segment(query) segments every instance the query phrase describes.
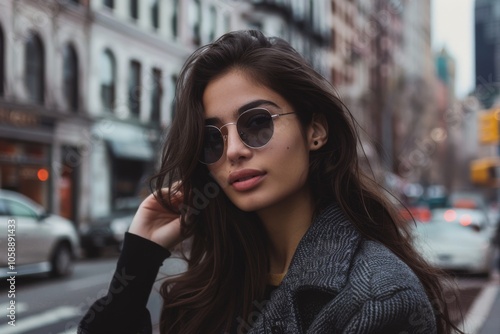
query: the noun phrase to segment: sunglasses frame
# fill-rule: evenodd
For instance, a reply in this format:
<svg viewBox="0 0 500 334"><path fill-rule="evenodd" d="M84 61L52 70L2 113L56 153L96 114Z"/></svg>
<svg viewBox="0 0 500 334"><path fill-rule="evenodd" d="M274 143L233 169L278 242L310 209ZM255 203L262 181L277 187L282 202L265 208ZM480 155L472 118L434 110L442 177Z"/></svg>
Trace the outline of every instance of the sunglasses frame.
<svg viewBox="0 0 500 334"><path fill-rule="evenodd" d="M267 112L271 118L271 122L281 116L285 116L287 115L294 114L297 112L292 112L275 114L271 113L267 108L259 107L255 107L257 108L252 108L245 111L239 115L235 122L230 122L226 123L219 127L212 125L205 125L204 128L214 128L218 130L221 135L223 139L224 146L224 150L220 156L216 161L208 163L201 160L199 160L202 164L209 165L217 163L221 159L224 154L224 151L226 147L227 140L228 134L223 134L222 129L230 125L234 125L236 126L241 117L249 112L256 110L262 110ZM238 130L238 135L243 144L248 147L252 149L256 149L265 147L269 142L274 134L274 126L273 128L273 133L267 142L261 146L252 146L246 143L241 137L241 134Z"/></svg>

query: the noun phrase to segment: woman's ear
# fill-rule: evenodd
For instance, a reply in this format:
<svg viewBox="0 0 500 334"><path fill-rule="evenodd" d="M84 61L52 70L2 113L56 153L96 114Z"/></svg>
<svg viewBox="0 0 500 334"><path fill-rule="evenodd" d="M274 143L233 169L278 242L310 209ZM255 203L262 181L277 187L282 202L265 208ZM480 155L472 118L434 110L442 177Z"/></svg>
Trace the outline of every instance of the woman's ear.
<svg viewBox="0 0 500 334"><path fill-rule="evenodd" d="M313 115L312 123L308 126L307 137L310 150L316 150L322 147L327 142L328 138L328 125L326 117L322 114L317 114L317 113Z"/></svg>

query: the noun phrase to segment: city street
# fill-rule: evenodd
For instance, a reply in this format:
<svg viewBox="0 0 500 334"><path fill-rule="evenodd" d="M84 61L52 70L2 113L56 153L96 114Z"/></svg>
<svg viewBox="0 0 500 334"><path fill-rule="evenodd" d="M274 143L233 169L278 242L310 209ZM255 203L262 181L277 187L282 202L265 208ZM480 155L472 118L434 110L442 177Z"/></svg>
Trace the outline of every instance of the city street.
<svg viewBox="0 0 500 334"><path fill-rule="evenodd" d="M4 314L0 318L0 333L5 334L75 334L78 322L96 299L104 295L113 274L117 258L109 256L105 258L89 260L85 259L75 265L74 273L70 278L54 279L43 276L23 277L16 277L16 326L12 327L6 323L10 320L5 316L7 312L7 300L8 286L4 281L0 286L0 308ZM161 300L158 294L153 292L150 299L149 306L152 316L153 323L158 323ZM169 259L161 269L166 273L172 274L181 270L183 265L174 259Z"/></svg>
<svg viewBox="0 0 500 334"><path fill-rule="evenodd" d="M74 273L70 278L54 279L42 276L34 277L17 277L16 282L16 327L7 324L8 319L4 314L0 318L0 334L75 334L78 322L93 301L104 294L112 276L117 258L108 258L90 261L84 260L79 262L75 267ZM0 309L7 315L7 287L3 281L0 290Z"/></svg>
<svg viewBox="0 0 500 334"><path fill-rule="evenodd" d="M17 278L16 285L16 328L7 324L8 318L4 316L0 317L0 333L5 334L75 334L77 324L93 301L104 294L112 275L117 258L112 255L102 259L82 260L76 265L74 273L70 278L62 279L52 279L44 277L33 277ZM493 334L497 325L492 318L485 322L485 317L500 311L499 282L495 283L484 277L466 277L460 276L455 281L460 290L459 301L463 311L466 315L467 333L488 334ZM161 300L157 292L160 284L156 283L148 305L151 312L153 323L158 324ZM162 271L172 273L182 270L182 265L178 260L170 259L162 266ZM7 286L3 281L0 290L0 308L6 314Z"/></svg>

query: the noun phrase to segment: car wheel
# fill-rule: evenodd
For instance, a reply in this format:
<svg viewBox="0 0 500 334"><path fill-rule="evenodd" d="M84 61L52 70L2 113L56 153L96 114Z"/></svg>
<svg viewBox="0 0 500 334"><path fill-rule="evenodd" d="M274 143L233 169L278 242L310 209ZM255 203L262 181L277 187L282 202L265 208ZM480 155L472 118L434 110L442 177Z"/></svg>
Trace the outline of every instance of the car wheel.
<svg viewBox="0 0 500 334"><path fill-rule="evenodd" d="M67 276L72 272L73 268L73 262L71 250L68 245L63 244L59 244L54 253L51 263L52 268L51 275L55 277Z"/></svg>

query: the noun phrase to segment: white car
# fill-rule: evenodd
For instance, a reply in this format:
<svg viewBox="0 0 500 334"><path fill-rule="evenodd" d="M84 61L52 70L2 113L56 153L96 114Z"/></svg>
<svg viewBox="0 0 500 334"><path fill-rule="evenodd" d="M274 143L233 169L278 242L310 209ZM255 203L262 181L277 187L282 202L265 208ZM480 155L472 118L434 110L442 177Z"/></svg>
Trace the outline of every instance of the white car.
<svg viewBox="0 0 500 334"><path fill-rule="evenodd" d="M494 248L489 230L487 221L484 220L484 214L478 210L470 209L446 209L434 210L430 222L417 222L413 229L414 244L418 252L432 265L445 270L460 271L470 273L485 274L489 274L492 264L494 253Z"/></svg>
<svg viewBox="0 0 500 334"><path fill-rule="evenodd" d="M78 233L72 222L62 217L47 213L44 208L22 194L0 189L0 277L5 277L13 275L23 275L39 273L49 273L54 276L65 276L71 274L73 267L74 259L80 256L80 249Z"/></svg>

